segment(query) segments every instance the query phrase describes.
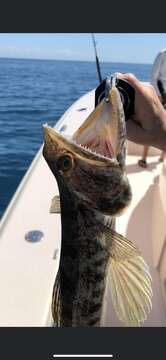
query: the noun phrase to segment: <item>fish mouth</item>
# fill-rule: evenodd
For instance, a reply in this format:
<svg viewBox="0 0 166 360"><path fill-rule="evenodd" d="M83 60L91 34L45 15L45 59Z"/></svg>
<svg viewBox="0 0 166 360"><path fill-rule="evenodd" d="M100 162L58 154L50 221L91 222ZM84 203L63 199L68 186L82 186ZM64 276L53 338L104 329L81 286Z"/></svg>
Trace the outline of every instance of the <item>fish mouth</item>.
<svg viewBox="0 0 166 360"><path fill-rule="evenodd" d="M110 163L115 166L119 166L119 162L117 160L118 155L120 154L125 140L125 120L123 108L119 92L116 87L112 87L108 94L108 101L103 99L71 138L65 137L46 124L43 125L44 131L45 143L51 159L51 153L63 149L72 153L79 158L83 159L91 164L100 165L110 165Z"/></svg>
<svg viewBox="0 0 166 360"><path fill-rule="evenodd" d="M85 146L91 150L91 151L110 159L116 159L121 152L125 139L126 132L125 125L125 117L122 103L118 89L114 86L109 90L108 95L108 100L103 99L96 108L90 115L79 129L73 135L72 139L83 146Z"/></svg>

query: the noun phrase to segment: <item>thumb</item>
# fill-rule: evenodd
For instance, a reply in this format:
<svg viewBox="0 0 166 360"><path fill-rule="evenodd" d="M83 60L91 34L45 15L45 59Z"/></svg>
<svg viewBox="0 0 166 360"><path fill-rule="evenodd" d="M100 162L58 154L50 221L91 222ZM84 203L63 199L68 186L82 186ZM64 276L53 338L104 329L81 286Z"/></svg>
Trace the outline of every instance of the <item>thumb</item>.
<svg viewBox="0 0 166 360"><path fill-rule="evenodd" d="M135 76L134 74L130 73L125 73L125 74L117 72L118 73L115 73L116 76L124 80L127 80L133 87L134 88L136 89L134 90L139 90L143 87L142 86L140 82Z"/></svg>

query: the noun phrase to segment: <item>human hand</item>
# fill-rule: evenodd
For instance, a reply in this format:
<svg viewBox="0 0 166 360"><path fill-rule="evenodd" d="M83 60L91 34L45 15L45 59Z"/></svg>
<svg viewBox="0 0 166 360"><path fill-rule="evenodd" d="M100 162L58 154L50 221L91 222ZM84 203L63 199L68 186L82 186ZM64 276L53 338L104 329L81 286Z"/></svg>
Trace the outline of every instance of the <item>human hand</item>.
<svg viewBox="0 0 166 360"><path fill-rule="evenodd" d="M153 146L166 151L166 112L159 99L153 86L152 85L140 82L133 74L125 74L117 73L116 76L127 81L132 85L135 90L135 110L133 116L126 123L127 139L139 144Z"/></svg>

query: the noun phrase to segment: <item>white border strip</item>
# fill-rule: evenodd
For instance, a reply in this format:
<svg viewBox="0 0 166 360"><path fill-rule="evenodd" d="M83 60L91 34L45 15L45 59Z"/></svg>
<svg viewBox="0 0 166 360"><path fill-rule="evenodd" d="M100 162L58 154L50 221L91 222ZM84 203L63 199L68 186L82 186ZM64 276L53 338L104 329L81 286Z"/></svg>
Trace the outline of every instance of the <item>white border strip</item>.
<svg viewBox="0 0 166 360"><path fill-rule="evenodd" d="M100 354L102 355L96 354L92 354L94 355L90 354L89 355L87 354L63 354L64 355L60 354L54 354L53 357L58 357L62 358L67 357L69 358L72 357L76 358L74 357L86 357L84 358L88 357L95 358L93 357L104 358L109 358L111 357L112 359L113 355L111 354L102 354L104 355Z"/></svg>

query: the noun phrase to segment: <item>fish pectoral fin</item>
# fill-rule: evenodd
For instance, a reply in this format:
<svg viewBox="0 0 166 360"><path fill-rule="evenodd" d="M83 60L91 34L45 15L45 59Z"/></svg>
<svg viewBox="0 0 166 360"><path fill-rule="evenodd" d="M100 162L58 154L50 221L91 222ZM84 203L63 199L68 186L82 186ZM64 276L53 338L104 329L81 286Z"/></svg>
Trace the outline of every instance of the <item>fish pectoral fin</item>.
<svg viewBox="0 0 166 360"><path fill-rule="evenodd" d="M110 249L110 261L108 271L113 306L119 319L127 326L139 326L141 321L145 320L152 307L151 296L152 298L151 278L148 267L136 245L126 238L113 230L109 230L109 233L106 234L106 240L110 243L110 235L112 240L112 245Z"/></svg>
<svg viewBox="0 0 166 360"><path fill-rule="evenodd" d="M53 289L52 300L52 316L55 323L56 327L60 327L61 325L61 297L60 280L60 275L58 271L58 274L57 274Z"/></svg>
<svg viewBox="0 0 166 360"><path fill-rule="evenodd" d="M54 196L51 202L51 204L49 212L52 213L61 213L60 199L59 195L55 195L57 196Z"/></svg>

